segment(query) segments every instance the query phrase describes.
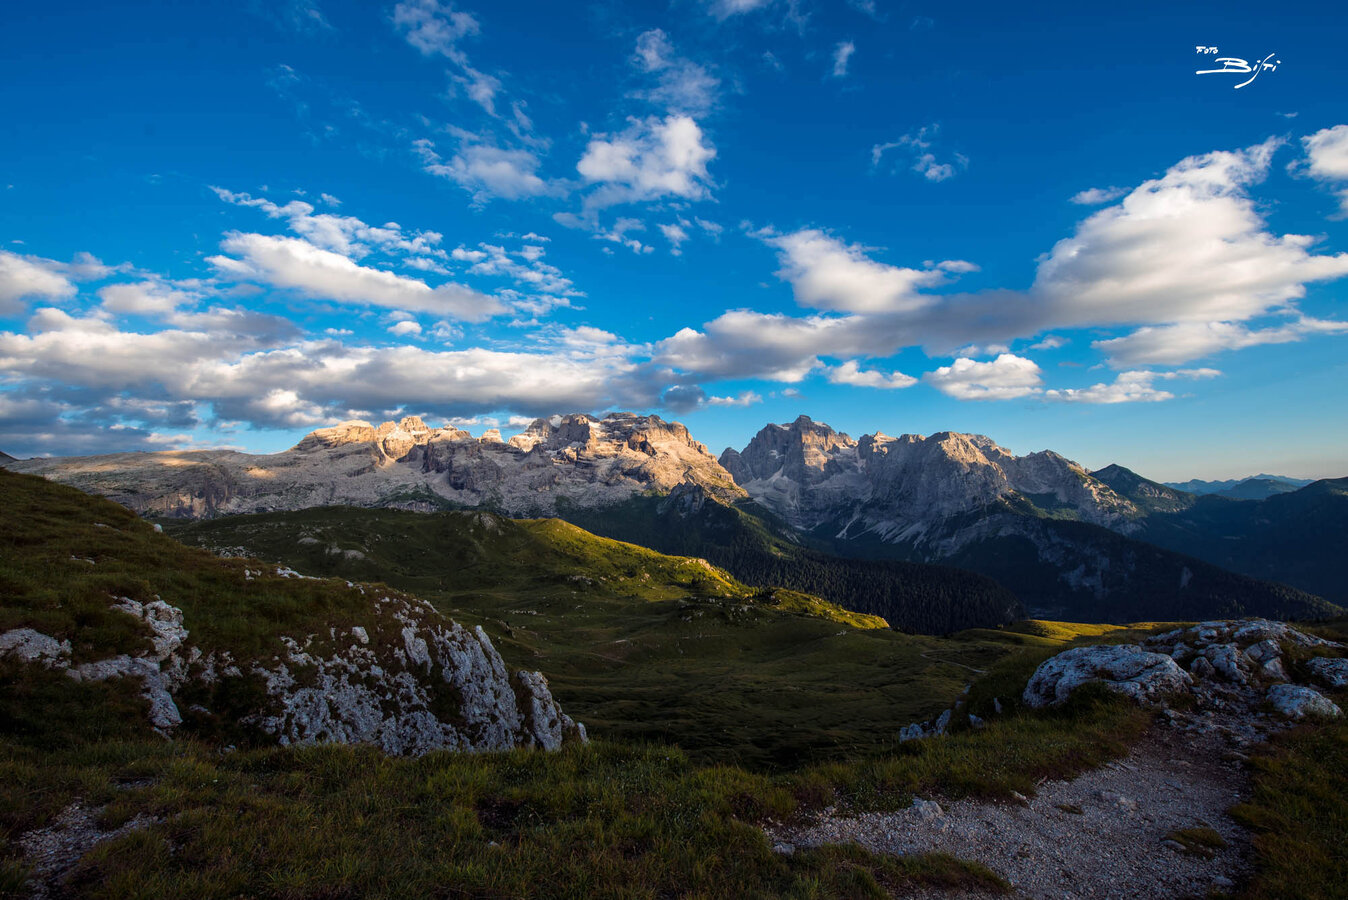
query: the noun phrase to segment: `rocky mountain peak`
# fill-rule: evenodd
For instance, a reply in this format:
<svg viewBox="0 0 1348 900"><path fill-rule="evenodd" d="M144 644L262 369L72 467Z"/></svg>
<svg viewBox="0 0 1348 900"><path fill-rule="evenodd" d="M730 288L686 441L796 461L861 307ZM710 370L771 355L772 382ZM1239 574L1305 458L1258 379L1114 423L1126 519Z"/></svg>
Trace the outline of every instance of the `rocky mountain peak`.
<svg viewBox="0 0 1348 900"><path fill-rule="evenodd" d="M778 472L794 480L816 480L823 475L832 455L839 451L855 451L856 443L848 435L836 432L826 424L817 422L803 414L789 424L769 424L759 431L742 452L728 451L722 454L721 463L741 483L772 478Z"/></svg>

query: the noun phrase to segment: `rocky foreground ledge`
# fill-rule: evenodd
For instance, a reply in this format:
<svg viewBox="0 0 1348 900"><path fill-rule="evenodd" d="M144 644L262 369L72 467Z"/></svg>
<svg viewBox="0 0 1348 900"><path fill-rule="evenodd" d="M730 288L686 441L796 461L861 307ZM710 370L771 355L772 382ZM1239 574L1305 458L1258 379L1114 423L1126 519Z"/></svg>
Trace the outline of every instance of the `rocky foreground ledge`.
<svg viewBox="0 0 1348 900"><path fill-rule="evenodd" d="M444 617L427 602L411 597L379 595L370 597L369 613L361 623L329 627L327 633L279 637L280 653L246 660L225 649L204 650L193 644L180 609L158 598L147 603L113 597L110 608L139 620L150 636L152 651L134 657L125 654L74 664L71 644L27 627L0 633L0 654L65 672L74 681L138 680L151 726L166 736L182 726L185 717L205 724L223 712L211 709L212 698L247 695L240 682L261 686L261 699L241 714L239 722L286 745L324 743L370 743L392 755L420 755L434 750L489 751L531 746L551 750L568 740L586 740L585 729L560 710L541 672L510 672L481 627L470 630ZM347 589L365 594L366 586L348 583ZM198 701L180 709L183 696ZM301 577L283 568L277 575Z"/></svg>
<svg viewBox="0 0 1348 900"><path fill-rule="evenodd" d="M1245 714L1250 730L1259 731L1271 712L1286 720L1298 720L1313 715L1339 717L1343 711L1313 685L1331 688L1348 687L1348 659L1341 658L1345 645L1307 634L1282 622L1257 619L1205 622L1153 636L1141 644L1107 645L1073 648L1042 663L1027 684L1022 700L1033 708L1062 704L1080 685L1095 682L1144 704L1164 706L1172 695L1193 695L1199 709Z"/></svg>
<svg viewBox="0 0 1348 900"><path fill-rule="evenodd" d="M1080 646L1042 662L1027 684L1021 700L1033 708L1059 705L1085 684L1098 683L1157 711L1157 723L1126 757L1071 779L1041 781L1032 797L1015 794L1013 802L918 797L907 810L855 814L832 808L806 824L768 824L766 831L777 852L788 855L803 847L854 842L875 852L901 855L942 852L983 864L1007 880L1016 896L1050 900L1227 895L1249 875L1250 834L1228 814L1231 807L1250 798L1247 750L1273 733L1309 717L1343 715L1338 706L1316 688L1348 687L1348 646L1309 635L1284 623L1256 619L1205 622L1150 637L1140 644ZM929 738L943 733L961 704L932 723L909 726L902 738ZM1211 835L1210 844L1194 845L1193 836ZM916 896L938 898L948 895L932 892Z"/></svg>

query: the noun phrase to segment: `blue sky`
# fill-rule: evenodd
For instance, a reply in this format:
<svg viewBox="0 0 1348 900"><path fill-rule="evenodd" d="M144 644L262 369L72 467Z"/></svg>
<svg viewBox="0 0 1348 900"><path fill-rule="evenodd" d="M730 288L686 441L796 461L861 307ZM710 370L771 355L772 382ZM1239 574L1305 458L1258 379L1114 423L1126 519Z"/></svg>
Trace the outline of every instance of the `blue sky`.
<svg viewBox="0 0 1348 900"><path fill-rule="evenodd" d="M945 6L880 0L676 0L670 3L244 2L27 5L6 9L0 39L0 319L0 449L19 456L221 446L273 452L319 424L410 415L509 432L537 414L633 408L681 420L714 451L743 444L764 424L806 414L851 433L984 432L1019 453L1051 447L1093 468L1116 461L1157 479L1233 477L1264 470L1309 477L1348 475L1348 313L1348 114L1341 11L1330 4L1144 4L1098 12L1079 4Z"/></svg>

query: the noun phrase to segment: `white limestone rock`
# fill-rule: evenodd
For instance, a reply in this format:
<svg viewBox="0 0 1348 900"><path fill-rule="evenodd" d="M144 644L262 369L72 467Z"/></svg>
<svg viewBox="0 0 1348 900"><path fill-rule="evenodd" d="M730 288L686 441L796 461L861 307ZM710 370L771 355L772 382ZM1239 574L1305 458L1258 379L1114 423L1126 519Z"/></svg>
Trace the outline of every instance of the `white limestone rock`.
<svg viewBox="0 0 1348 900"><path fill-rule="evenodd" d="M1126 695L1141 703L1157 702L1165 695L1187 689L1194 681L1170 656L1146 651L1136 645L1076 647L1059 654L1041 664L1029 681L1023 695L1024 702L1033 709L1064 703L1075 689L1088 682L1099 682L1109 689Z"/></svg>
<svg viewBox="0 0 1348 900"><path fill-rule="evenodd" d="M1311 660L1307 664L1308 671L1329 688L1340 689L1348 687L1348 659L1319 657Z"/></svg>
<svg viewBox="0 0 1348 900"><path fill-rule="evenodd" d="M72 649L69 640L59 640L30 628L17 628L0 634L0 656L12 655L25 662L39 662L49 667L63 668L67 665Z"/></svg>
<svg viewBox="0 0 1348 900"><path fill-rule="evenodd" d="M1267 693L1267 698L1277 712L1288 718L1298 720L1311 716L1338 717L1342 715L1341 709L1325 696L1312 688L1293 684L1279 684L1271 687Z"/></svg>
<svg viewBox="0 0 1348 900"><path fill-rule="evenodd" d="M166 731L181 724L182 716L170 692L170 683L163 673L157 660L120 655L111 658L88 663L69 669L68 674L77 681L101 681L116 677L133 677L142 679L142 694L150 704L149 719L156 729Z"/></svg>
<svg viewBox="0 0 1348 900"><path fill-rule="evenodd" d="M482 628L470 630L444 618L424 601L384 598L376 601L377 619L350 631L355 640L340 639L345 648L323 653L312 649L313 641L286 640L287 654L268 665L255 663L251 671L263 680L274 707L249 719L284 745L333 742L373 744L393 755L419 755L438 749L485 751L527 746L555 749L568 739L586 740L584 728L561 711L540 673L519 672L512 678Z"/></svg>

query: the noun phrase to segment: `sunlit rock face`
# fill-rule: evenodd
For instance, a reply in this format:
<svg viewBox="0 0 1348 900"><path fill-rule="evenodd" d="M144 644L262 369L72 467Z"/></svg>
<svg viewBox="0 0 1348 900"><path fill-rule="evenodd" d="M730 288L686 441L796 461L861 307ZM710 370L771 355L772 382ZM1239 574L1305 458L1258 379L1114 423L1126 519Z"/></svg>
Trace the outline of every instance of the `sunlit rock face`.
<svg viewBox="0 0 1348 900"><path fill-rule="evenodd" d="M877 432L855 440L803 415L792 423L765 426L742 451L726 449L720 461L750 496L805 532L827 527L837 537L875 536L883 540L926 545L937 555L950 552L969 539L985 536L986 527L970 528L1000 505L1024 500L1068 512L1072 518L1112 527L1125 527L1136 508L1078 465L1049 450L1018 457L985 436L946 432L925 436L908 434L894 437Z"/></svg>
<svg viewBox="0 0 1348 900"><path fill-rule="evenodd" d="M686 481L727 502L745 496L732 477L683 425L656 417L614 412L603 418L579 414L536 419L524 432L504 442L495 428L478 438L453 426L432 428L416 415L376 425L358 419L316 430L289 450L265 456L229 451L126 453L101 456L26 460L7 463L14 470L37 474L106 496L145 514L192 518L329 505L385 506L428 510L448 505L489 506L517 516L554 514L559 503L585 507L612 505L648 491L667 493Z"/></svg>

